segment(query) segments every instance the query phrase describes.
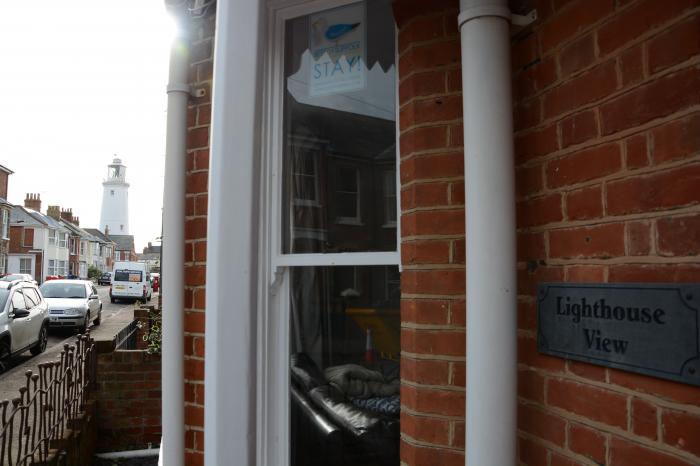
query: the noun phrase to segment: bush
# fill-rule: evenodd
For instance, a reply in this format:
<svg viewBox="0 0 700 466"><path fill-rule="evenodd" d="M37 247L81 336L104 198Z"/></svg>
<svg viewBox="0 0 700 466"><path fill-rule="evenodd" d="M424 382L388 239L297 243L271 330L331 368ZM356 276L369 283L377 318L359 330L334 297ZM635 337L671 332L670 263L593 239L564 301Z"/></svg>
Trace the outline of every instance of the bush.
<svg viewBox="0 0 700 466"><path fill-rule="evenodd" d="M152 354L161 354L162 336L162 324L161 311L159 310L150 309L148 312L149 322L149 329L143 336L143 341L148 343L147 353Z"/></svg>
<svg viewBox="0 0 700 466"><path fill-rule="evenodd" d="M102 273L99 268L96 267L91 265L88 269L88 278L91 279L96 280L100 277Z"/></svg>

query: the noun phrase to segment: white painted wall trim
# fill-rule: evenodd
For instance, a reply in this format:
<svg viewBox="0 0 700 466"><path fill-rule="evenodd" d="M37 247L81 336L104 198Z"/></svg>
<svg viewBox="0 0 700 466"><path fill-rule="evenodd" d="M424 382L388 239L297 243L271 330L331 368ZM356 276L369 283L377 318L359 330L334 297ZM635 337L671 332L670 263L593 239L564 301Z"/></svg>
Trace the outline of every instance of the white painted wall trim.
<svg viewBox="0 0 700 466"><path fill-rule="evenodd" d="M331 253L327 254L315 253L279 255L274 258L272 263L274 268L288 266L331 266L372 265L394 265L398 264L400 257L399 251L390 251L388 252L372 252L350 253Z"/></svg>
<svg viewBox="0 0 700 466"><path fill-rule="evenodd" d="M214 85L213 92L209 186L206 307L205 386L205 464L212 466L231 464L251 466L256 462L256 356L257 271L258 205L257 184L259 169L260 105L262 49L260 45L264 29L261 25L262 3L258 0L238 0L217 3L214 60Z"/></svg>

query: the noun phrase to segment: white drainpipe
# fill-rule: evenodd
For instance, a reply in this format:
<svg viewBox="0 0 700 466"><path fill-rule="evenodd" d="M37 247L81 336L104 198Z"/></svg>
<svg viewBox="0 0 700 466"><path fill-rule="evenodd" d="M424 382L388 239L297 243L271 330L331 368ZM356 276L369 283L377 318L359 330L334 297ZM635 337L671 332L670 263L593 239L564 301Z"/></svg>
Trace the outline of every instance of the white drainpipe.
<svg viewBox="0 0 700 466"><path fill-rule="evenodd" d="M162 245L165 268L162 272L163 289L162 344L162 440L168 447L163 449L162 464L169 466L184 466L184 440L185 436L184 417L184 242L186 146L187 122L186 116L189 93L188 77L189 55L189 44L186 35L186 24L182 24L177 37L173 40L170 57L166 135L166 150L163 213L163 236ZM186 22L186 2L179 0L166 0L166 6L181 24Z"/></svg>
<svg viewBox="0 0 700 466"><path fill-rule="evenodd" d="M517 373L515 216L512 112L509 27L511 15L506 0L461 0L459 18L462 58L465 164L467 342L466 347L466 465L471 466L506 466L516 464L516 377Z"/></svg>

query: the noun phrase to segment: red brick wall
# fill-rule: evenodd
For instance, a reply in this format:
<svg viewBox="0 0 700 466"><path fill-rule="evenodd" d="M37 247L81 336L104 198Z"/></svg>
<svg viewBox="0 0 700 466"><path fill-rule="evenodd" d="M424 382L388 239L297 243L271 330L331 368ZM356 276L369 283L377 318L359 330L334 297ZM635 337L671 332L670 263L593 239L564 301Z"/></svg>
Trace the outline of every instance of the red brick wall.
<svg viewBox="0 0 700 466"><path fill-rule="evenodd" d="M431 2L395 2L395 15L399 29L398 46L399 64L401 208L402 302L401 306L402 334L401 374L402 378L401 460L409 465L464 465L465 343L464 188L461 114L462 108L459 35L456 26L458 1L440 1Z"/></svg>
<svg viewBox="0 0 700 466"><path fill-rule="evenodd" d="M205 89L205 95L200 98L191 98L188 113L186 201L185 250L185 409L186 431L186 464L194 466L203 464L204 382L204 327L207 217L209 150L209 127L211 116L211 88L213 65L214 10L210 9L206 17L195 22L191 28L190 84L196 89Z"/></svg>
<svg viewBox="0 0 700 466"><path fill-rule="evenodd" d="M10 234L9 253L27 253L33 248L34 236L34 229L30 227L10 226Z"/></svg>
<svg viewBox="0 0 700 466"><path fill-rule="evenodd" d="M536 350L535 286L540 281L605 282L700 282L700 59L700 3L696 1L539 0L525 3L537 8L541 19L514 39L512 53L515 108L518 223L519 322L519 462L523 465L700 465L700 388L541 355ZM394 3L399 33L399 49L402 211L402 294L402 460L407 464L463 464L464 309L462 153L460 106L459 45L456 24L457 2L400 0Z"/></svg>
<svg viewBox="0 0 700 466"><path fill-rule="evenodd" d="M111 353L98 354L98 384L97 396L98 406L98 451L111 451L146 448L148 444L159 445L161 436L161 355L151 355L143 351L118 350Z"/></svg>
<svg viewBox="0 0 700 466"><path fill-rule="evenodd" d="M519 443L521 464L543 464L548 456L550 464L673 465L700 464L700 388L591 365L540 355L536 352L535 313L535 285L541 281L600 282L700 282L700 118L700 4L697 0L649 1L578 0L565 2L537 1L540 18L529 35L513 44L518 210L520 397Z"/></svg>

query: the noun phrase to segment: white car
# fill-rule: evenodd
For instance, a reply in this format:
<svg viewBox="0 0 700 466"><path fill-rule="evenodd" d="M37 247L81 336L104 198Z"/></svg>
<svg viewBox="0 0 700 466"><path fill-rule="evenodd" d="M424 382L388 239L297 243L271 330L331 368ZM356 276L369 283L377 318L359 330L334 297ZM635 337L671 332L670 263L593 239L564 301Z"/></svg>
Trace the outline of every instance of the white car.
<svg viewBox="0 0 700 466"><path fill-rule="evenodd" d="M48 304L50 320L48 324L52 327L77 327L82 334L86 331L92 319L94 325L99 325L101 321L102 304L96 289L91 281L83 280L50 280L41 285L40 289Z"/></svg>
<svg viewBox="0 0 700 466"><path fill-rule="evenodd" d="M29 349L34 356L45 350L47 344L49 315L48 306L37 286L33 283L21 280L13 281L0 281L0 361L10 356L21 353Z"/></svg>

